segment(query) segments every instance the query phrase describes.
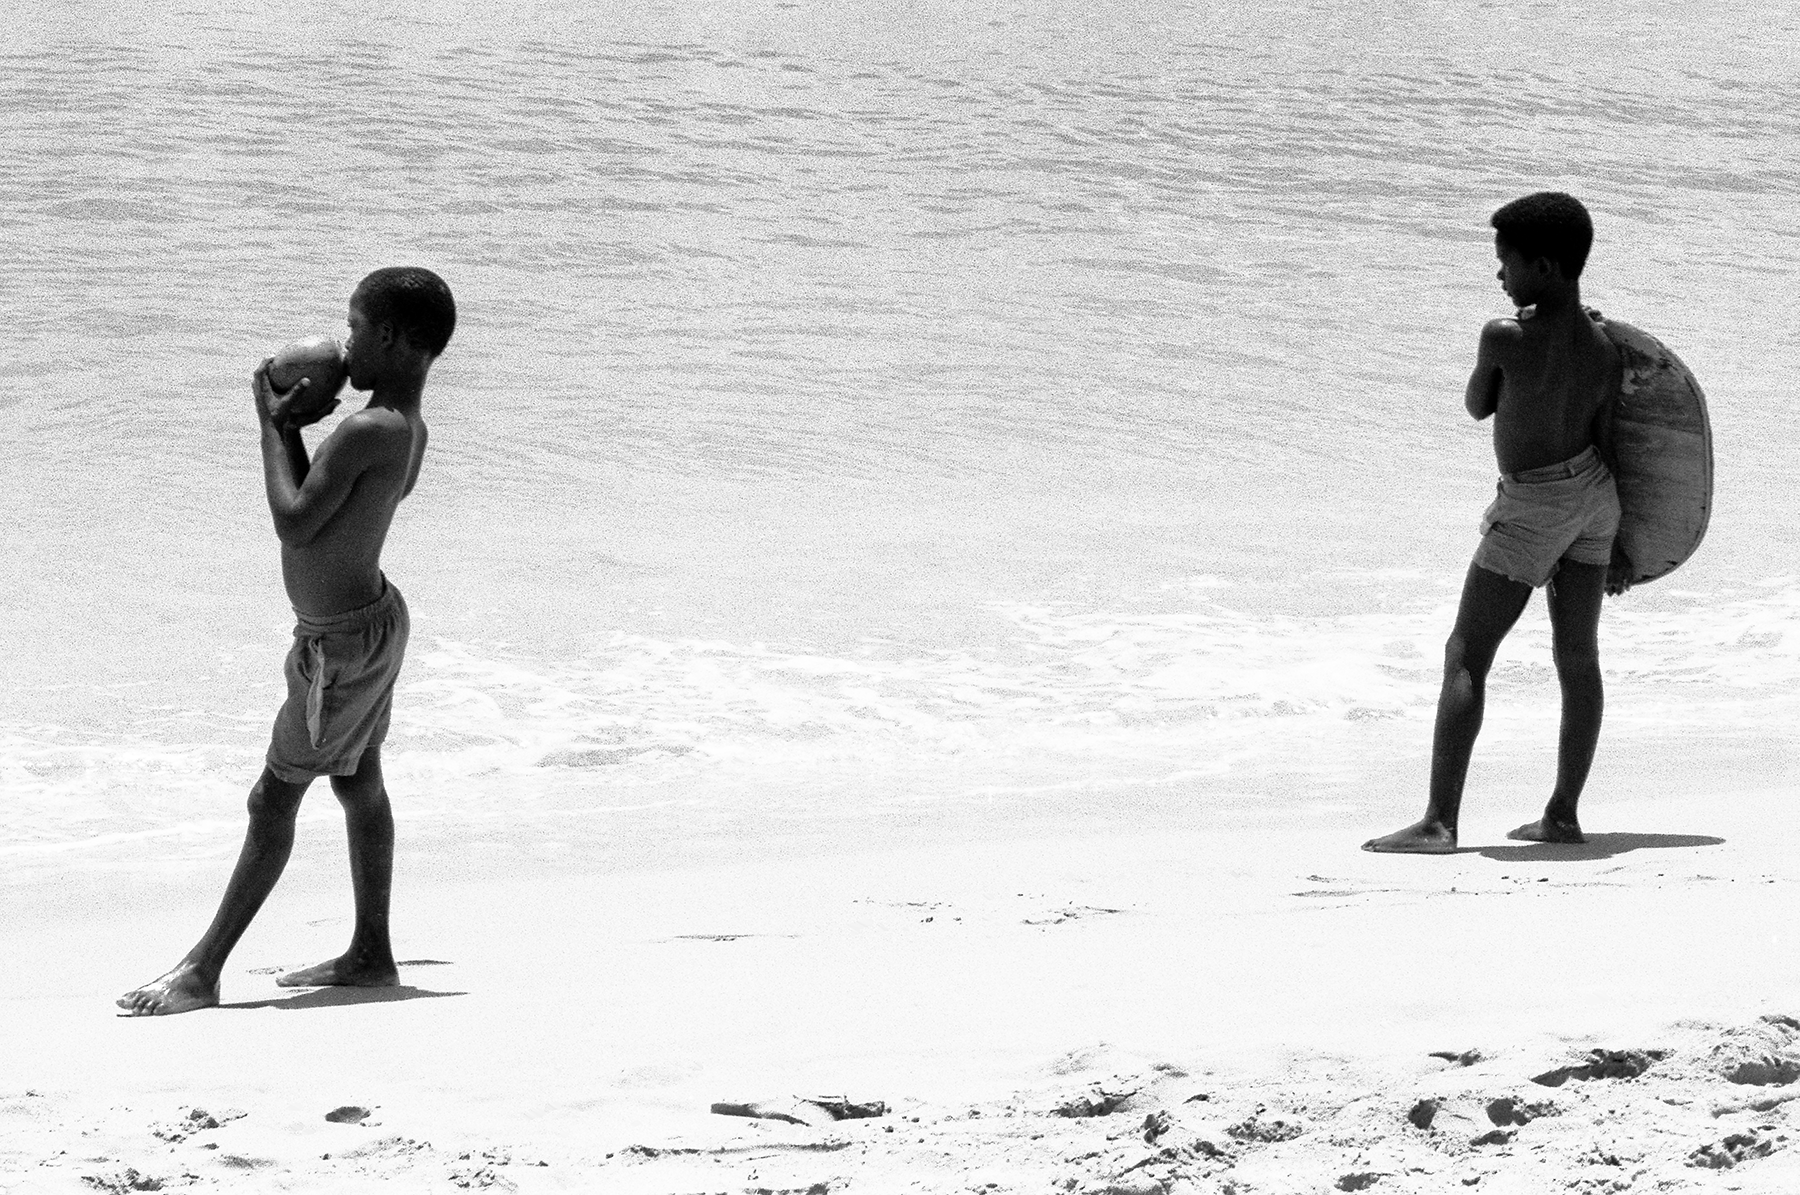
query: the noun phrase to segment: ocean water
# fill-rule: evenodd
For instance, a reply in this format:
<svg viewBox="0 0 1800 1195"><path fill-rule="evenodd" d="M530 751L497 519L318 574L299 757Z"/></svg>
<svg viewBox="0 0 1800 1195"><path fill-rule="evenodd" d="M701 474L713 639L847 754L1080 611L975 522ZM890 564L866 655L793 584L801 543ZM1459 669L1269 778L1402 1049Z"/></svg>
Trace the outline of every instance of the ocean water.
<svg viewBox="0 0 1800 1195"><path fill-rule="evenodd" d="M503 842L518 860L676 858L695 846L846 840L924 824L1027 833L1108 819L1176 822L1368 808L1389 829L1420 805L1440 651L1494 471L1486 433L1460 400L1481 322L1503 313L1486 216L1510 197L1550 186L1583 196L1599 227L1584 297L1673 345L1708 389L1718 468L1713 530L1681 572L1609 605L1601 630L1610 706L1593 791L1633 791L1680 767L1788 777L1800 692L1800 440L1785 414L1800 361L1800 15L1781 3L1041 3L420 4L391 19L359 6L150 2L13 12L0 39L0 279L10 324L0 356L0 882L83 869L214 874L233 851L275 707L288 629L247 387L254 362L295 335L341 331L347 294L369 268L408 261L436 268L456 291L461 323L426 392L433 447L385 559L416 620L386 759L404 837L457 851ZM1547 788L1557 697L1541 602L1532 606L1498 663L1476 777ZM336 817L321 789L304 817Z"/></svg>

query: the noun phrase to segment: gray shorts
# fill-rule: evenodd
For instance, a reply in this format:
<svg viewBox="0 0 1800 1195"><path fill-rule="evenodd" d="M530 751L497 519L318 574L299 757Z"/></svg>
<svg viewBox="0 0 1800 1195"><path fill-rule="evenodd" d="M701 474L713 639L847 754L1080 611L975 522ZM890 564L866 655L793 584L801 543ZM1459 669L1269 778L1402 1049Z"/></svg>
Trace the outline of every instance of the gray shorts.
<svg viewBox="0 0 1800 1195"><path fill-rule="evenodd" d="M1563 559L1606 567L1610 563L1612 546L1621 518L1615 481L1594 447L1590 447L1572 459L1557 464L1500 476L1496 498L1483 515L1482 536L1473 563L1509 578L1536 587L1547 583Z"/></svg>
<svg viewBox="0 0 1800 1195"><path fill-rule="evenodd" d="M321 775L354 774L367 750L383 743L390 724L393 688L401 667L410 630L409 612L399 591L384 579L383 595L366 606L322 619L298 614L294 641L284 665L288 695L275 720L266 764L276 776L291 783L305 783Z"/></svg>

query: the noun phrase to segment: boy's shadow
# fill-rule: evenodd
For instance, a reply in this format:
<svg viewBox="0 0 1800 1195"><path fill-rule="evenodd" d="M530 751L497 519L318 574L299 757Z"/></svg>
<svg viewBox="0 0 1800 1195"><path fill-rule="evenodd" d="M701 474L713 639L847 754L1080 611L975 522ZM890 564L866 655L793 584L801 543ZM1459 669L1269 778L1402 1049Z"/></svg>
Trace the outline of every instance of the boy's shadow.
<svg viewBox="0 0 1800 1195"><path fill-rule="evenodd" d="M1599 860L1642 849L1688 848L1721 845L1725 839L1706 835L1612 832L1587 834L1587 843L1569 844L1522 842L1480 848L1475 852L1486 858L1506 862L1566 862Z"/></svg>
<svg viewBox="0 0 1800 1195"><path fill-rule="evenodd" d="M333 986L302 990L291 996L253 1001L219 1004L220 1009L256 1009L271 1008L298 1010L361 1004L463 996L465 991L436 991L401 985L384 987L365 987Z"/></svg>

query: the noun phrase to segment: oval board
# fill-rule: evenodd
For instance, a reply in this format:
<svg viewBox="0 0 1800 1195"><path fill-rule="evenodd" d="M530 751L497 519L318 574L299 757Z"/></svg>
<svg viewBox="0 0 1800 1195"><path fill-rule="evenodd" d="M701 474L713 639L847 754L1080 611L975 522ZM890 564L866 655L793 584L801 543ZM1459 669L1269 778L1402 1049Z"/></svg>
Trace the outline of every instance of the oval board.
<svg viewBox="0 0 1800 1195"><path fill-rule="evenodd" d="M1634 326L1589 313L1619 351L1624 372L1613 418L1613 445L1617 463L1616 480L1622 510L1618 544L1632 564L1633 584L1661 578L1687 560L1705 536L1712 504L1713 470L1711 436L1704 396L1692 374L1673 352L1651 335Z"/></svg>

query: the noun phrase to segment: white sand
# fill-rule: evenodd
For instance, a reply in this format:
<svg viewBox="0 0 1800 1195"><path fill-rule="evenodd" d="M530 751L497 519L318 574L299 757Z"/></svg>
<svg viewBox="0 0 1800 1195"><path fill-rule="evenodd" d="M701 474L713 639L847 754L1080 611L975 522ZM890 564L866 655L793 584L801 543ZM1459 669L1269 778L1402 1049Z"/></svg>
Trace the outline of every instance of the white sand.
<svg viewBox="0 0 1800 1195"><path fill-rule="evenodd" d="M1794 931L1800 863L1784 846L1792 796L1775 790L1611 805L1585 851L1502 843L1503 824L1470 820L1464 844L1488 847L1447 860L1367 856L1356 843L1389 825L1329 818L1299 830L1239 821L1209 834L1153 833L830 855L693 871L439 883L402 870L395 915L405 988L379 994L277 989L270 972L327 958L349 933L342 874L291 874L227 968L224 1009L150 1021L115 1018L112 997L163 970L205 924L213 893L182 885L163 907L38 911L0 926L11 975L0 1059L0 1191L545 1189L620 1192L870 1191L1141 1192L1800 1190L1800 1100L1800 1027L1758 1018L1800 1014L1800 957ZM711 1115L710 1104L806 1095L886 1101L886 1117L807 1125ZM1533 1083L1533 1076L1590 1060L1590 1050L1667 1051L1639 1076ZM347 1104L371 1110L364 1123L329 1123L324 1114ZM1426 1099L1439 1103L1427 1129L1407 1118ZM1056 1115L1087 1104L1107 1115Z"/></svg>

